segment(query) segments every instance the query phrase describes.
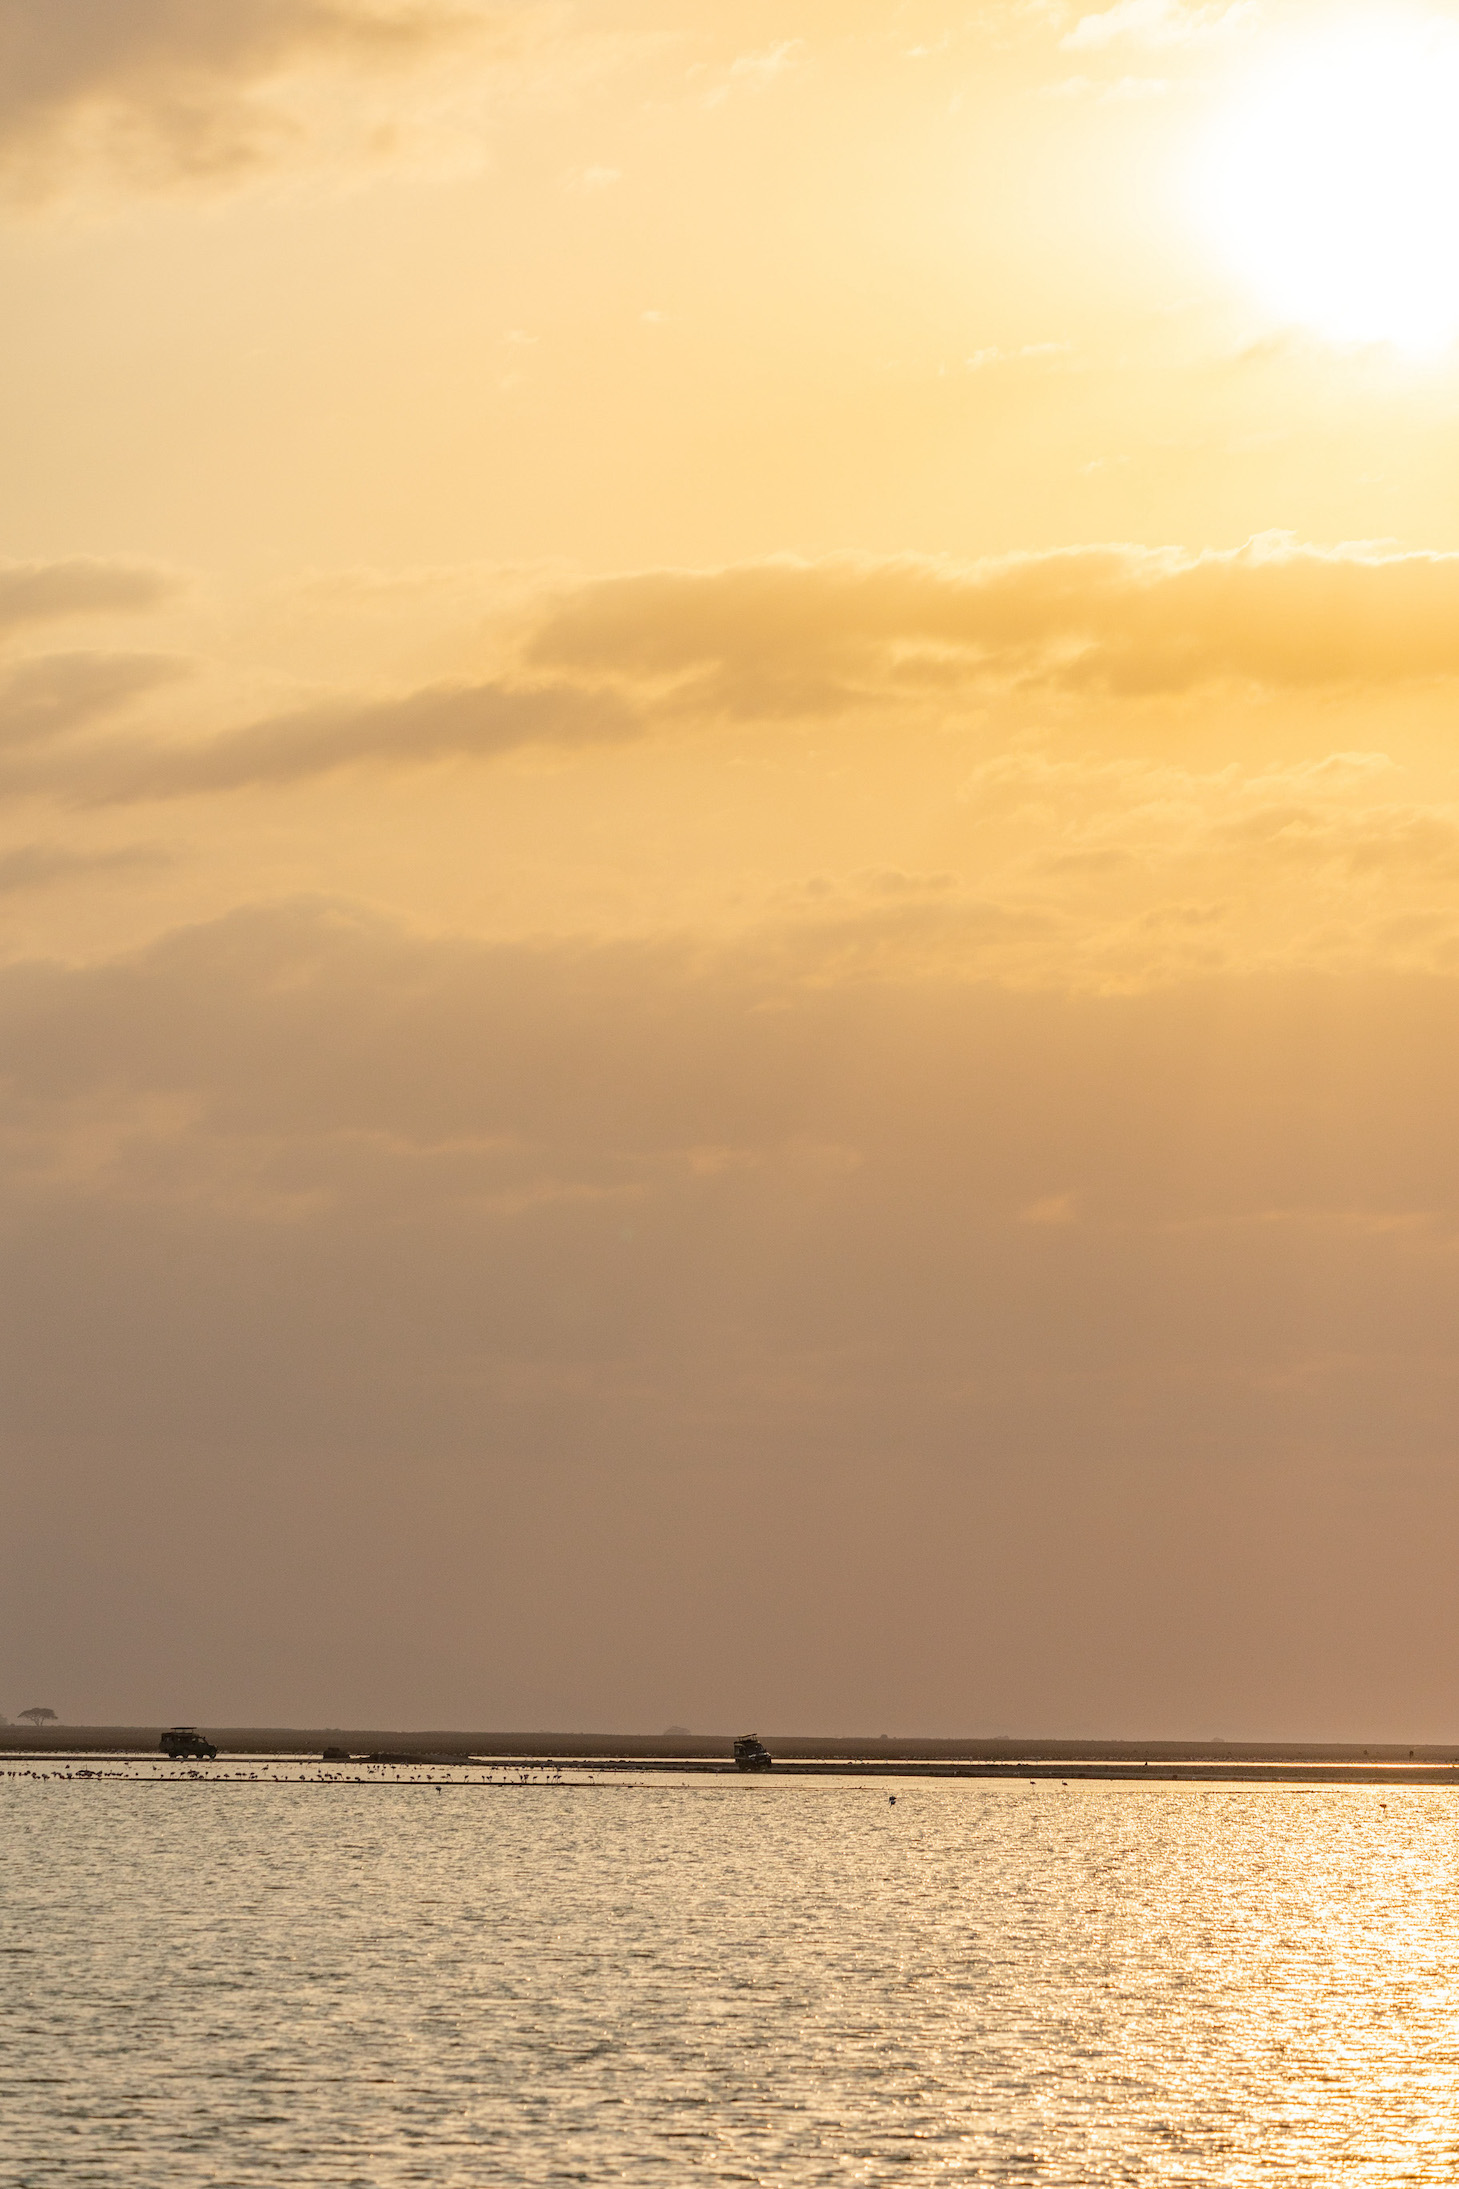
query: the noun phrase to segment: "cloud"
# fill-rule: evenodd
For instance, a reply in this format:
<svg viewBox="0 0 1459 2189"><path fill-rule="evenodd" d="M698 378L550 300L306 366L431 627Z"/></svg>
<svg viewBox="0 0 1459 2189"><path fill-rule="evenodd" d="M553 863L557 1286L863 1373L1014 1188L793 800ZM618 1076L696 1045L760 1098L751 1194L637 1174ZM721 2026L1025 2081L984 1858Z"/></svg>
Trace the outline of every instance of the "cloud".
<svg viewBox="0 0 1459 2189"><path fill-rule="evenodd" d="M1253 863L1336 869L1347 873L1459 877L1459 801L1424 802L1399 797L1404 772L1382 752L1335 752L1319 759L1199 771L1171 762L1097 757L1074 759L1026 750L1000 754L975 768L963 787L963 800L980 813L1026 818L1035 825L1039 862L1060 873L1090 872L1137 860L1148 873L1153 865L1216 859L1250 878Z"/></svg>
<svg viewBox="0 0 1459 2189"><path fill-rule="evenodd" d="M173 573L146 563L83 558L46 563L0 563L0 632L47 620L71 617L143 612L164 603L178 591L180 582Z"/></svg>
<svg viewBox="0 0 1459 2189"><path fill-rule="evenodd" d="M352 767L408 768L452 758L488 760L529 747L587 749L713 731L715 726L863 716L895 729L938 722L986 695L1090 694L1141 701L1228 686L1261 692L1359 692L1459 676L1459 556L1305 547L1279 536L1226 552L1096 546L964 564L922 557L778 559L706 571L652 571L558 587L518 607L517 634L497 677L430 685L402 694L341 693L192 740L117 728L83 741L69 735L185 672L168 657L90 654L44 656L14 664L0 683L0 744L9 749L0 787L98 804L297 784Z"/></svg>
<svg viewBox="0 0 1459 2189"><path fill-rule="evenodd" d="M171 864L170 856L156 847L141 846L86 852L51 843L35 842L0 852L0 895L15 895L70 880L138 869L154 869Z"/></svg>
<svg viewBox="0 0 1459 2189"><path fill-rule="evenodd" d="M289 125L264 94L289 72L316 65L400 67L481 26L480 10L442 0L0 0L0 169L21 192L43 193L77 162L96 155L138 180L217 179L256 166L288 138Z"/></svg>
<svg viewBox="0 0 1459 2189"><path fill-rule="evenodd" d="M563 179L563 188L571 194L597 195L612 188L622 180L622 169L606 165L589 165L570 170Z"/></svg>
<svg viewBox="0 0 1459 2189"><path fill-rule="evenodd" d="M24 748L49 745L186 674L186 665L170 656L81 652L34 657L17 661L0 673L0 755Z"/></svg>
<svg viewBox="0 0 1459 2189"><path fill-rule="evenodd" d="M799 37L776 42L765 48L744 53L733 59L722 81L705 96L704 104L711 106L722 105L738 93L764 90L804 63L807 50L806 41Z"/></svg>
<svg viewBox="0 0 1459 2189"><path fill-rule="evenodd" d="M757 84L769 82L791 70L803 60L806 50L806 42L798 37L775 43L764 49L739 55L731 64L729 73L732 80Z"/></svg>
<svg viewBox="0 0 1459 2189"><path fill-rule="evenodd" d="M518 686L484 683L436 685L393 700L335 702L268 718L190 744L118 736L61 754L53 762L10 773L10 788L49 788L78 804L121 803L298 783L354 766L417 766L453 757L490 758L528 746L565 747L620 743L641 735L641 723L631 704L614 691L595 693L570 685Z"/></svg>
<svg viewBox="0 0 1459 2189"><path fill-rule="evenodd" d="M840 942L835 929L771 925L715 946L693 937L601 942L585 937L514 943L422 937L350 905L305 899L248 907L91 966L27 963L0 968L0 1084L11 1125L86 1132L96 1101L181 1103L182 1130L217 1142L291 1142L314 1161L334 1139L372 1166L445 1153L480 1176L654 1192L714 1169L692 1162L710 1148L753 1164L837 1148L859 1166L917 1155L930 1193L956 1148L958 1191L1001 1226L1078 1201L1087 1220L1185 1221L1216 1210L1259 1216L1274 1188L1318 1171L1312 1204L1351 1203L1354 1177L1368 1173L1373 1206L1441 1206L1459 1233L1459 1160L1446 1134L1430 1144L1374 1143L1356 1168L1333 1147L1261 1151L1258 1176L1248 1171L1240 1116L1205 1154L1188 1105L1213 1042L1240 1078L1248 1069L1221 1029L1235 1010L1289 1078L1311 1060L1302 1023L1344 1024L1346 1068L1358 1070L1348 1130L1363 1142L1363 1084L1449 1109L1459 1085L1459 1046L1447 1044L1433 1084L1412 1080L1402 1059L1368 1052L1360 1027L1378 993L1352 984L1283 980L1223 986L1221 1013L1206 988L1124 999L1017 996L959 974L923 988L834 976ZM1103 1105L1120 1144L1119 1180L1093 1181L1080 1123L1084 1097ZM1419 981L1406 990L1414 1011L1405 1039L1427 1054L1434 1004L1453 984ZM1069 1089L1068 1108L1041 1122L1023 1117L1021 1085ZM1179 1174L1147 1171L1141 1150L1153 1144L1187 1147ZM985 1042L1023 1059L1006 1086L987 1074ZM987 1140L967 1138L969 1074L979 1087ZM1098 1068L1090 1079L1064 1068L1081 1049ZM83 1189L106 1193L125 1179L96 1172ZM1145 1076L1154 1048L1166 1056L1167 1076Z"/></svg>
<svg viewBox="0 0 1459 2189"><path fill-rule="evenodd" d="M651 1723L663 1662L738 1719L741 1682L783 1723L891 1722L1107 1726L1109 1661L1130 1719L1199 1732L1189 1664L1205 1664L1242 1728L1349 1709L1351 1677L1375 1655L1351 1603L1372 1604L1395 1724L1450 1706L1456 1669L1443 1585L1459 1524L1451 1451L1459 1274L1459 1020L1451 981L1212 981L1138 999L1012 995L964 980L827 979L820 937L500 944L421 934L319 902L252 907L99 963L0 968L0 1242L6 1277L4 1647L45 1651L71 1682L201 1680L233 1722L535 1723L544 1664L573 1700L562 1722ZM211 1552L139 1602L130 1575L163 1533Z"/></svg>
<svg viewBox="0 0 1459 2189"><path fill-rule="evenodd" d="M1114 6L1083 16L1061 42L1066 49L1077 51L1099 50L1123 41L1156 48L1204 42L1228 34L1253 21L1259 11L1255 0L1217 0L1217 4L1193 5L1187 0L1117 0Z"/></svg>
<svg viewBox="0 0 1459 2189"><path fill-rule="evenodd" d="M746 716L826 712L893 696L952 695L980 684L1136 695L1172 695L1227 681L1282 691L1391 684L1459 675L1459 556L1303 547L1282 537L1204 553L1111 546L1012 556L967 566L910 556L878 561L847 556L810 563L781 559L705 573L668 571L598 581L567 592L547 611L527 650L538 668L622 678L652 688L683 709Z"/></svg>

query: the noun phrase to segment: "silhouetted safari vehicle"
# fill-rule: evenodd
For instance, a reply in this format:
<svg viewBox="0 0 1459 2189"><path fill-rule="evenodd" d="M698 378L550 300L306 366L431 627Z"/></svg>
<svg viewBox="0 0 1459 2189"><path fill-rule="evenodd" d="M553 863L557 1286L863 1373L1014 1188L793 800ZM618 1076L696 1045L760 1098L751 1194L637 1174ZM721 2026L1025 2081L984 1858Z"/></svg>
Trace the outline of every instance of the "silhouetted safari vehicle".
<svg viewBox="0 0 1459 2189"><path fill-rule="evenodd" d="M164 1731L160 1737L159 1748L173 1760L188 1758L199 1760L216 1760L217 1749L199 1729L193 1726L176 1726Z"/></svg>
<svg viewBox="0 0 1459 2189"><path fill-rule="evenodd" d="M756 1736L741 1736L734 1740L734 1759L738 1769L742 1771L767 1771L772 1768L772 1757Z"/></svg>

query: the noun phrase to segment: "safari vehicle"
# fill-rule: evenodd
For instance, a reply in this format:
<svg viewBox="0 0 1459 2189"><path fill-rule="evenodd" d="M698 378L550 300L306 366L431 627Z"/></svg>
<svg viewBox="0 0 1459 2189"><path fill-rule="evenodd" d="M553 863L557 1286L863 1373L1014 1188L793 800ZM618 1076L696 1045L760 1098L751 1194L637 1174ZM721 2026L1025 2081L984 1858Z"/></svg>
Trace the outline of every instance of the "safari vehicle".
<svg viewBox="0 0 1459 2189"><path fill-rule="evenodd" d="M160 1735L159 1748L175 1761L185 1758L199 1760L216 1760L217 1749L196 1726L176 1726L166 1730Z"/></svg>
<svg viewBox="0 0 1459 2189"><path fill-rule="evenodd" d="M773 1758L755 1735L737 1737L734 1742L734 1759L738 1769L742 1771L767 1771L772 1768Z"/></svg>

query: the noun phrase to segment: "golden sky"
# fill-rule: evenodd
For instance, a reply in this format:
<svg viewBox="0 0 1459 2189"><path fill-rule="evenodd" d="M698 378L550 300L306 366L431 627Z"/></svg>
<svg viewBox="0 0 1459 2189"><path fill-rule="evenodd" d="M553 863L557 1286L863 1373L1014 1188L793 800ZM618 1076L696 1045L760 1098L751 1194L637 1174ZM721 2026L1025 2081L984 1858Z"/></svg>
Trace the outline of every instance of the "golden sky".
<svg viewBox="0 0 1459 2189"><path fill-rule="evenodd" d="M734 0L0 0L0 937L0 1153L5 1275L0 1704L93 1719L1454 1739L1459 1034L1458 10L1284 0Z"/></svg>

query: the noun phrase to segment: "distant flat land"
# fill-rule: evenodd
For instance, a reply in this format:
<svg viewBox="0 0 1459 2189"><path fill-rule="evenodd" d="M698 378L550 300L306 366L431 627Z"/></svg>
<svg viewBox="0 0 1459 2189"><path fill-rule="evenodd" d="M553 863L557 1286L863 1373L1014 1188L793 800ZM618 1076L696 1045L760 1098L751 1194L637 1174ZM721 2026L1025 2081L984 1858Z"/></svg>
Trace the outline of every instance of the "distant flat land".
<svg viewBox="0 0 1459 2189"><path fill-rule="evenodd" d="M1452 1785L1459 1789L1459 1747L1211 1742L1066 1741L1031 1738L959 1741L856 1736L762 1736L782 1775L831 1778L845 1775L942 1778L1091 1780L1157 1782ZM441 1765L510 1760L527 1767L569 1761L609 1769L734 1773L732 1735L668 1735L335 1728L208 1727L206 1733L222 1755L320 1756L329 1748L353 1757L419 1760ZM56 1725L41 1728L0 1726L0 1753L156 1754L161 1727Z"/></svg>

